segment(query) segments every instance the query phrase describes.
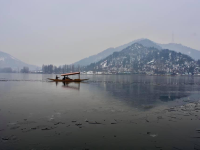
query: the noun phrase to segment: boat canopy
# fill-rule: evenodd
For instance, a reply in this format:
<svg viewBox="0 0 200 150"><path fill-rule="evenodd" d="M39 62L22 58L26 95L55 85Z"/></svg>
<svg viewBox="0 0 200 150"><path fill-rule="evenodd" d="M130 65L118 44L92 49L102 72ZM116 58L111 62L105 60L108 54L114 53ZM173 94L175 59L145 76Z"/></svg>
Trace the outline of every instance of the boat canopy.
<svg viewBox="0 0 200 150"><path fill-rule="evenodd" d="M75 72L71 73L61 74L61 76L65 76L72 75L80 74L80 72Z"/></svg>

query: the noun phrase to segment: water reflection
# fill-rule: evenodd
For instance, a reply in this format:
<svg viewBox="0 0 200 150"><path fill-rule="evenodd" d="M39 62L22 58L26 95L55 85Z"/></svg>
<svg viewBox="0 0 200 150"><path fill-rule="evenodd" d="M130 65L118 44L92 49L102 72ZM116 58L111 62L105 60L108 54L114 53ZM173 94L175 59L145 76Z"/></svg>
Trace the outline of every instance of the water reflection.
<svg viewBox="0 0 200 150"><path fill-rule="evenodd" d="M90 88L94 88L95 86L99 88L98 90L101 91L106 91L106 93L113 97L116 101L120 101L126 103L130 106L135 107L142 107L145 105L152 105L157 103L164 102L175 101L175 100L188 98L194 95L199 95L198 91L200 90L199 83L192 82L190 81L194 79L176 78L177 79L171 78L165 78L159 79L151 78L151 81L147 78L143 78L143 80L133 81L134 80L130 81L124 80L98 82L90 83ZM195 100L198 100L198 96L197 99Z"/></svg>
<svg viewBox="0 0 200 150"><path fill-rule="evenodd" d="M63 83L62 87L68 89L80 90L80 83L73 82L75 83L67 82L61 82Z"/></svg>
<svg viewBox="0 0 200 150"><path fill-rule="evenodd" d="M80 91L81 89L85 91L83 95L90 95L95 93L96 97L100 97L105 100L112 99L117 102L119 101L132 107L143 108L147 106L155 106L160 103L165 102L169 102L174 101L180 99L184 99L192 97L195 99L193 95L197 95L195 100L198 100L199 93L198 92L200 89L199 83L199 79L197 78L178 77L174 78L170 77L160 77L138 76L100 76L98 77L94 76L90 76L93 78L86 82L89 84L79 83L68 82L70 83L62 82L55 82L56 86L60 85L64 89L71 90L71 89Z"/></svg>
<svg viewBox="0 0 200 150"><path fill-rule="evenodd" d="M184 94L186 95L183 94L179 96L178 95L174 95L162 96L159 97L160 100L165 102L172 101L185 97L188 97L188 95Z"/></svg>
<svg viewBox="0 0 200 150"><path fill-rule="evenodd" d="M55 83L56 87L59 85L63 88L66 89L71 89L78 90L79 92L80 88L80 83L78 82L58 82L50 81L51 83Z"/></svg>

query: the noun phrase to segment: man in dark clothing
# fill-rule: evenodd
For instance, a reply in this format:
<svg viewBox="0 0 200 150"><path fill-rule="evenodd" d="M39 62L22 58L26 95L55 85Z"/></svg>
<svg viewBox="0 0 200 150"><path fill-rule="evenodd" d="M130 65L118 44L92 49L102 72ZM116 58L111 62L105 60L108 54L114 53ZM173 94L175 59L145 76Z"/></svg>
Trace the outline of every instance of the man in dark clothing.
<svg viewBox="0 0 200 150"><path fill-rule="evenodd" d="M56 79L58 79L59 78L56 74Z"/></svg>
<svg viewBox="0 0 200 150"><path fill-rule="evenodd" d="M65 76L64 75L63 80L65 80Z"/></svg>

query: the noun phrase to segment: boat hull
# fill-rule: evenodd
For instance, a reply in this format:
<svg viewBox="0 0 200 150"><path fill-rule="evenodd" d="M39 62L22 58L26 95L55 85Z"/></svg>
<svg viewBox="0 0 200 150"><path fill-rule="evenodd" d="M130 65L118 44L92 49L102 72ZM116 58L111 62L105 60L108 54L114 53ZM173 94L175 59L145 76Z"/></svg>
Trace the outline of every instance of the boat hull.
<svg viewBox="0 0 200 150"><path fill-rule="evenodd" d="M49 80L57 82L81 82L87 80L89 79L67 79L63 80L59 79L52 79L48 78Z"/></svg>

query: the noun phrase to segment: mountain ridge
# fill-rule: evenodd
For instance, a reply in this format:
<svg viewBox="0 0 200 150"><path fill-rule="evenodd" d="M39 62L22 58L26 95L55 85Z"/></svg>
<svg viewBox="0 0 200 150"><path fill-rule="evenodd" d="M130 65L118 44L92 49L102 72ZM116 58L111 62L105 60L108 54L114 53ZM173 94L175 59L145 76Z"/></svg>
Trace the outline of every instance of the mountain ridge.
<svg viewBox="0 0 200 150"><path fill-rule="evenodd" d="M22 61L7 53L0 51L0 68L11 68L16 71L17 71L23 68L24 67L29 67L30 70L35 70L40 67L37 66L28 64Z"/></svg>
<svg viewBox="0 0 200 150"><path fill-rule="evenodd" d="M186 54L190 56L196 60L200 59L200 51L189 47L187 46L181 45L183 44L173 43L169 43L167 44L157 44L159 45L164 49L168 49L173 50L177 52L182 52L180 53Z"/></svg>
<svg viewBox="0 0 200 150"><path fill-rule="evenodd" d="M128 43L122 45L114 48L115 47L111 47L95 55L90 56L82 59L72 64L77 65L81 65L85 66L90 64L91 63L97 62L113 53L113 52L120 51L129 46L135 43L139 43L145 45L143 46L151 47L155 47L159 49L161 49L161 47L154 42L151 41L147 39L141 38L143 39L138 39Z"/></svg>
<svg viewBox="0 0 200 150"><path fill-rule="evenodd" d="M153 73L151 74L159 73L163 74L168 73L179 73L184 74L185 72L189 73L189 72L193 74L196 68L198 69L197 64L190 56L170 50L166 49L159 50L159 49L152 47L145 47L141 44L137 43L135 43L119 52L115 52L112 54L103 59L96 63L93 63L86 67L86 71L92 70L96 71L120 73L128 72L131 73ZM197 71L199 72L199 70L196 70Z"/></svg>
<svg viewBox="0 0 200 150"><path fill-rule="evenodd" d="M120 51L129 46L135 43L137 43L141 44L146 47L154 47L158 49L168 49L173 50L177 52L182 52L180 53L186 54L190 56L195 59L195 60L200 59L200 51L191 48L180 44L175 44L173 45L177 45L172 47L170 43L168 44L161 44L157 43L145 38L141 38L143 39L138 39L120 46L114 48L112 47L101 52L95 55L93 55L89 57L82 59L81 60L74 63L72 64L77 65L79 65L86 66L92 63L94 63L100 61L102 59L103 59L108 56L114 52Z"/></svg>

